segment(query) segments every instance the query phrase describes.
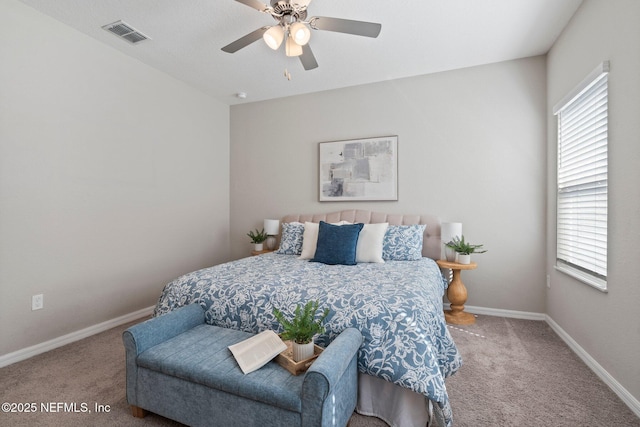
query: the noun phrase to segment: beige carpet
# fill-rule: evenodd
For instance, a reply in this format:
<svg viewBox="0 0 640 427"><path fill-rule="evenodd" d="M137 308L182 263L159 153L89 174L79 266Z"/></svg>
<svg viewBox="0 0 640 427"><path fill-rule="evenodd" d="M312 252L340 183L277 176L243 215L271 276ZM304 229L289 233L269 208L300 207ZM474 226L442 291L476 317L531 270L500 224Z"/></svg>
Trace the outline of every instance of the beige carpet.
<svg viewBox="0 0 640 427"><path fill-rule="evenodd" d="M541 322L481 316L476 325L449 328L465 360L465 364L457 374L446 381L453 409L455 426L640 426L640 420L571 352L545 323ZM0 413L0 426L179 426L175 422L152 414L143 419L133 419L125 399L124 380L124 351L120 335L126 326L122 326L4 368L0 369L0 401L24 405L34 403L38 409L33 413ZM385 423L377 419L354 414L349 427L385 427ZM49 408L49 412L42 412L42 403Z"/></svg>
<svg viewBox="0 0 640 427"><path fill-rule="evenodd" d="M459 326L449 325L449 329L462 354L465 364L456 374L447 380L447 386L457 427L498 426L610 427L640 426L640 420L578 357L555 333L545 322L486 316L479 316L475 325Z"/></svg>

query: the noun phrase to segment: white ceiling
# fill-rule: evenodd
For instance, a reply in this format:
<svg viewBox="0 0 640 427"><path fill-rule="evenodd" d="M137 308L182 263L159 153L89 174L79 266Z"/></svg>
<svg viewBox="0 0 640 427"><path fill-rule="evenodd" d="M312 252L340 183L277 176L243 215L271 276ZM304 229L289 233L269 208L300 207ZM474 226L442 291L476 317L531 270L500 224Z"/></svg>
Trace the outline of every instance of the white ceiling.
<svg viewBox="0 0 640 427"><path fill-rule="evenodd" d="M316 70L305 71L297 58L286 58L283 47L274 52L260 40L233 54L221 52L222 47L256 29L276 23L270 16L232 0L20 0L26 4L122 52L193 86L230 105L289 96L437 72L537 55L546 53L583 0L314 0L308 8L309 16L326 16L382 23L382 31L376 39L324 31L313 31L310 43L319 65ZM153 39L132 46L100 27L121 19ZM243 100L234 95L239 92L247 92L247 98ZM284 77L285 67L292 75L291 81Z"/></svg>

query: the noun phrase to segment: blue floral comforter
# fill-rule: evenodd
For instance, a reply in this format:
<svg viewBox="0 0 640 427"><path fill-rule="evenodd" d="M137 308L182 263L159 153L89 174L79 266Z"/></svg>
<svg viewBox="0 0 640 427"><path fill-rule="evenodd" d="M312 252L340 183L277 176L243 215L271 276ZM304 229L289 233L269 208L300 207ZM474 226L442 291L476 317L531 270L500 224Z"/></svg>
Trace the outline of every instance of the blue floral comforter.
<svg viewBox="0 0 640 427"><path fill-rule="evenodd" d="M417 261L388 261L384 263L361 263L354 266L328 265L300 260L296 256L271 253L242 259L193 272L180 277L165 286L153 314L158 316L187 304L198 303L206 309L206 321L210 324L256 333L266 329L282 330L273 315L273 308L277 307L286 313L292 313L298 303L318 299L321 308L330 307L330 313L326 321L326 333L316 338L317 345L326 346L345 328L354 327L361 331L365 339L358 356L359 371L379 377L424 395L439 404L449 426L452 419L444 378L456 372L463 362L444 322L442 299L446 284L436 263L427 257Z"/></svg>

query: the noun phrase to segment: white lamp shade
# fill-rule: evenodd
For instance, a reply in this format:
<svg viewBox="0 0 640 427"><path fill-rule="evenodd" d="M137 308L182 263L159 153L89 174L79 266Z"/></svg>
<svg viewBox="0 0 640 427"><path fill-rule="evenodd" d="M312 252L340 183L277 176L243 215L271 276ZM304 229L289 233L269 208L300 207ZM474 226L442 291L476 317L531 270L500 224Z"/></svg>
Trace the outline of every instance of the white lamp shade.
<svg viewBox="0 0 640 427"><path fill-rule="evenodd" d="M295 42L297 44L301 46L305 45L309 42L311 33L309 29L304 23L296 22L290 26L290 32L291 36Z"/></svg>
<svg viewBox="0 0 640 427"><path fill-rule="evenodd" d="M264 222L264 229L266 234L269 235L277 235L279 234L280 222L279 220L269 219L265 219Z"/></svg>
<svg viewBox="0 0 640 427"><path fill-rule="evenodd" d="M451 223L446 222L441 224L441 243L442 241L441 250L441 259L446 259L446 251L445 247L446 243L450 242L455 236L462 237L462 223L455 222Z"/></svg>
<svg viewBox="0 0 640 427"><path fill-rule="evenodd" d="M441 223L441 238L442 242L446 244L450 241L456 236L461 237L462 235L462 223L455 222L453 223Z"/></svg>
<svg viewBox="0 0 640 427"><path fill-rule="evenodd" d="M293 57L302 55L302 46L298 45L291 36L289 36L286 41L285 49L286 53L286 56Z"/></svg>
<svg viewBox="0 0 640 427"><path fill-rule="evenodd" d="M284 38L284 29L279 25L275 25L277 26L273 26L263 34L263 38L266 44L273 50L277 50L281 44Z"/></svg>

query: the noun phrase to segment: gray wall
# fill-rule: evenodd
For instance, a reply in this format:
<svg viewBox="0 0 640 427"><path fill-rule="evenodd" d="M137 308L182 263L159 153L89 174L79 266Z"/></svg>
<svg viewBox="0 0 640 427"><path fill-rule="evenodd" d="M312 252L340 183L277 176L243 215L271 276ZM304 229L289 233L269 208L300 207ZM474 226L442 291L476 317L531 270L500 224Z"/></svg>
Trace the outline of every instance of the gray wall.
<svg viewBox="0 0 640 427"><path fill-rule="evenodd" d="M414 214L426 213L438 215L443 221L461 221L465 236L472 242L483 243L489 252L476 256L479 268L462 276L469 291L468 305L541 313L545 312L545 302L546 104L546 67L545 56L525 59L314 94L235 106L231 107L231 247L233 257L247 256L251 248L246 232L261 225L264 218L279 218L289 213L314 213L357 208L388 212ZM399 202L318 203L318 142L398 134L399 168Z"/></svg>
<svg viewBox="0 0 640 427"><path fill-rule="evenodd" d="M638 263L640 259L640 200L638 186L640 182L640 2L633 0L619 0L612 2L586 0L582 5L548 55L548 194L547 269L551 277L551 287L547 293L547 314L638 400L640 396L640 321L637 313L640 300L640 287L638 283ZM602 293L554 269L555 262L556 154L557 137L556 132L557 122L550 109L603 60L609 60L611 68L609 76L609 172L608 293Z"/></svg>
<svg viewBox="0 0 640 427"><path fill-rule="evenodd" d="M0 1L0 44L0 356L154 305L164 284L181 273L229 259L229 107L13 0ZM31 312L31 295L44 293L44 309Z"/></svg>

